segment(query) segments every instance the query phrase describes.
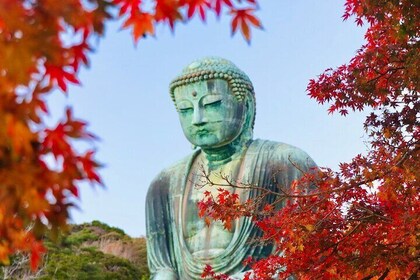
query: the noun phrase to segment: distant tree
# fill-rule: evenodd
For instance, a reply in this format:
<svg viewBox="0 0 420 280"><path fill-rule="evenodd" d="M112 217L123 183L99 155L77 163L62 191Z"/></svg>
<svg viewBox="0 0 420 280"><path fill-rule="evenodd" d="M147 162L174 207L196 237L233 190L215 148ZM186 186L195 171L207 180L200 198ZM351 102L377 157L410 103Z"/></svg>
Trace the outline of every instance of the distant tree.
<svg viewBox="0 0 420 280"><path fill-rule="evenodd" d="M419 270L420 234L420 106L419 96L420 76L420 2L411 0L346 0L345 5L344 20L354 17L357 25L368 24L365 36L366 42L349 62L335 69L328 69L317 78L310 81L307 89L310 97L321 103L330 103L328 113L337 112L344 116L350 112L367 110L368 114L364 126L369 139L369 151L364 155L357 155L351 162L340 164L340 171L334 172L326 167L305 175L288 190L278 190L279 201L287 201L287 206L278 211L275 205L258 205L257 201L250 201L240 204L236 196L222 191L217 198L208 197L200 203L201 214L208 219L221 219L228 225L231 219L246 215L251 216L264 234L261 242L272 242L277 245L278 253L262 260L247 260L254 271L245 279L271 279L276 273L281 280L293 275L300 279L418 279ZM222 275L216 276L208 266L202 276L214 279L227 279ZM318 187L308 194L308 187L314 184Z"/></svg>
<svg viewBox="0 0 420 280"><path fill-rule="evenodd" d="M46 102L47 95L57 88L67 93L69 84L79 84L78 70L89 63L88 56L93 47L91 43L93 38L103 36L105 25L113 16L124 19L123 28L131 28L135 42L144 37L154 34L154 27L158 24L164 24L174 29L177 22L188 21L197 13L204 22L210 10L220 17L222 9L227 9L232 17L232 30L234 34L239 28L246 40L250 40L250 26L260 27L260 21L253 15L256 8L256 2L251 0L244 1L224 0L152 0L148 1L134 0L1 0L0 5L0 263L6 264L10 263L9 256L18 251L31 252L30 264L35 269L44 250L40 237L47 231L53 234L66 229L69 208L73 206L72 198L79 196L78 186L80 182L89 181L95 183L102 183L97 170L100 165L94 158L95 152L91 150L80 152L74 148L74 140L94 140L95 136L86 130L87 123L74 117L70 108L66 110L64 119L51 128L45 124L44 118L50 112ZM26 230L28 225L32 225L30 230Z"/></svg>

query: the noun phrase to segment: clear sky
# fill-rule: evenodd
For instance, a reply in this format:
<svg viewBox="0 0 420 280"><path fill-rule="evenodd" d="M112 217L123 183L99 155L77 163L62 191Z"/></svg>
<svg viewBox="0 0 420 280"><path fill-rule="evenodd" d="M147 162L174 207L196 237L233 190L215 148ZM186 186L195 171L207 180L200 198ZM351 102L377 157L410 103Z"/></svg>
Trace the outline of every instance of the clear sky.
<svg viewBox="0 0 420 280"><path fill-rule="evenodd" d="M135 48L130 33L120 30L121 21L108 24L105 38L98 42L95 53L91 55L91 67L80 72L82 87L70 87L68 98L58 92L51 95L49 103L53 111L51 119L63 116L63 106L72 106L76 117L89 121L89 129L100 137L101 141L94 144L97 150L97 159L105 165L100 172L106 188L81 184L80 210L72 210L72 222L78 223L99 220L122 229L132 236L145 235L145 197L150 182L161 170L192 152L191 146L183 135L174 107L168 93L168 84L190 61L207 56L219 56L231 60L250 77L256 90L257 114L254 137L288 143L303 149L320 165L337 169L339 162L349 161L355 155L366 151L363 129L363 114L358 113L345 117L326 114L327 107L319 105L308 97L305 90L309 80L322 73L324 69L341 65L349 61L363 42L364 29L356 26L352 21L342 22L344 0L260 0L260 9L257 14L263 22L264 31L253 31L252 41L249 46L239 34L232 38L230 34L230 18L224 17L218 22L211 13L205 25L196 19L187 24L178 24L173 35L167 26L158 26L155 38L142 39Z"/></svg>

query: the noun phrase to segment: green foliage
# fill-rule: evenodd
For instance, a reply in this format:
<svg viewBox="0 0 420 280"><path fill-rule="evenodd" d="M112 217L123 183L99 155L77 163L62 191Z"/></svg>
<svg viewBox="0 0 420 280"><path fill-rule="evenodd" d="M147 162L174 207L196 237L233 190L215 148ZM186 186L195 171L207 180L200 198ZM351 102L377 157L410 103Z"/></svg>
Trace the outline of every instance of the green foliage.
<svg viewBox="0 0 420 280"><path fill-rule="evenodd" d="M123 230L116 227L113 227L99 221L95 220L91 222L91 225L95 227L98 227L102 229L107 231L108 232L115 232L120 234L126 236L125 232Z"/></svg>
<svg viewBox="0 0 420 280"><path fill-rule="evenodd" d="M46 275L40 278L45 280L53 278L56 279L77 279L81 280L110 279L141 279L142 275L141 271L137 268L129 261L118 257L102 253L92 246L75 250L58 250L49 254L45 269Z"/></svg>
<svg viewBox="0 0 420 280"><path fill-rule="evenodd" d="M149 279L149 272L147 260L147 253L146 240L143 236L142 238L136 238L132 239L133 245L135 249L136 254L134 255L138 256L137 259L133 260L134 264L138 267L142 275L146 275L148 277L144 279Z"/></svg>
<svg viewBox="0 0 420 280"><path fill-rule="evenodd" d="M146 242L145 238L132 238L124 233L120 228L113 227L98 221L94 221L91 223L86 223L79 225L72 225L68 234L59 238L55 242L47 238L43 241L49 252L44 256L44 261L39 272L32 272L29 268L29 259L27 255L18 254L12 258L12 264L8 267L4 267L0 269L0 278L6 279L5 275L8 275L9 279L40 279L44 280L51 279L104 280L123 279L134 279L147 280L150 276L147 264L146 249Z"/></svg>
<svg viewBox="0 0 420 280"><path fill-rule="evenodd" d="M71 246L72 245L76 245L74 246L80 245L84 242L90 241L94 241L98 239L98 235L94 233L88 228L83 228L82 230L75 232L71 234L63 240L63 245Z"/></svg>

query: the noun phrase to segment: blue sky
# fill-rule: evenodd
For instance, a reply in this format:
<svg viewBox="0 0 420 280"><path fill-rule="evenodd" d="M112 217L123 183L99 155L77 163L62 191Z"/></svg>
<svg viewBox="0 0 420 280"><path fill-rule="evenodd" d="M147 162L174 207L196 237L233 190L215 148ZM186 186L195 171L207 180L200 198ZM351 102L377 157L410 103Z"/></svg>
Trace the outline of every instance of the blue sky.
<svg viewBox="0 0 420 280"><path fill-rule="evenodd" d="M366 151L363 123L364 114L358 113L345 117L326 114L327 107L319 105L308 97L305 90L309 80L322 73L324 69L347 63L363 43L364 29L356 26L352 21L342 22L342 17L344 1L328 0L260 0L260 9L257 14L264 26L264 31L254 30L251 45L247 44L240 35L230 36L229 16L218 21L211 13L206 25L195 19L187 24L177 24L174 35L167 26L157 26L155 38L142 39L135 48L129 31L120 31L121 21L108 24L105 38L98 41L95 53L91 55L91 67L80 72L81 87L70 87L68 98L58 92L51 95L49 102L52 109L51 119L62 117L64 106L72 106L76 117L89 121L89 129L102 139L93 145L97 150L97 159L105 165L100 172L106 188L81 184L81 198L78 202L80 209L72 211L72 222L78 223L95 220L99 220L122 229L132 236L145 235L145 197L149 184L159 171L192 152L190 145L183 135L176 113L168 93L169 83L189 62L205 56L220 56L231 60L251 77L256 91L257 111L254 138L267 139L292 144L304 150L320 165L337 169L339 162L349 161L355 155Z"/></svg>

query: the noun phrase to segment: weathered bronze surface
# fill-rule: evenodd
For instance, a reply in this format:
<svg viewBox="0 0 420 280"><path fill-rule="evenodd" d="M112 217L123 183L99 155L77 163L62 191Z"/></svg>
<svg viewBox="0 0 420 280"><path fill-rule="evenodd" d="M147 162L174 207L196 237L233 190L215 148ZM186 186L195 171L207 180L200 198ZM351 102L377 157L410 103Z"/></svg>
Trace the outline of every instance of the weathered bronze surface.
<svg viewBox="0 0 420 280"><path fill-rule="evenodd" d="M242 201L255 197L262 192L257 189L245 189L226 186L226 178L238 185L247 185L263 187L275 191L278 186L289 188L292 181L299 178L303 171L309 170L316 165L311 158L302 150L287 144L263 140L251 140L255 115L255 100L253 87L249 77L229 61L219 58L206 58L192 63L171 83L170 93L178 112L183 131L188 141L198 148L193 154L161 172L152 183L149 189L146 201L148 260L153 279L177 279L182 280L199 279L205 265L210 264L216 272L228 274L234 278L241 279L248 268L243 265L243 260L249 256L260 258L270 255L273 251L273 246L251 242L262 234L249 218L240 218L229 231L219 222L215 222L208 226L198 216L197 202L204 197L204 192L209 191L217 195L217 188L224 188L237 193ZM275 197L269 194L265 202L273 202Z"/></svg>

